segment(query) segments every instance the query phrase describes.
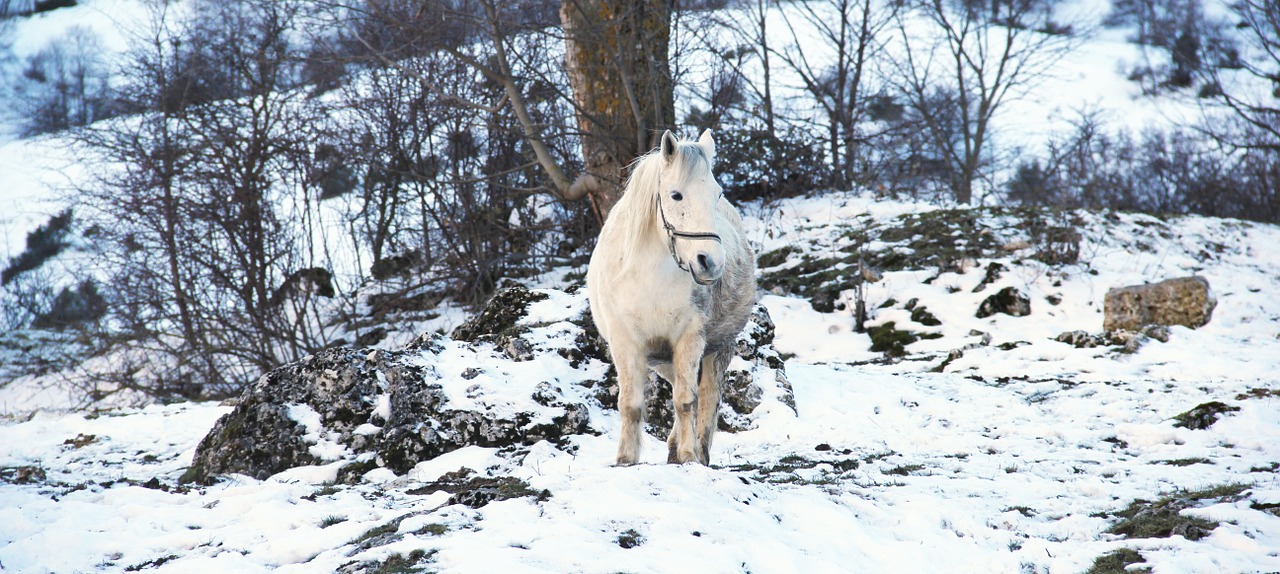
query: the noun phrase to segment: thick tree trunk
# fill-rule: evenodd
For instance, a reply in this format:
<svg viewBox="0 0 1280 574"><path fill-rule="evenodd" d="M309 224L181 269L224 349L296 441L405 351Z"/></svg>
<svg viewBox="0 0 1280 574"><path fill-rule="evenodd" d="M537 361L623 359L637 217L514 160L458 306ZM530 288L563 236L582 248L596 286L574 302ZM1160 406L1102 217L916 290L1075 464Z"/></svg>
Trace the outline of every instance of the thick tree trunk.
<svg viewBox="0 0 1280 574"><path fill-rule="evenodd" d="M566 68L573 93L581 135L585 171L573 184L574 191L583 191L588 194L602 223L621 195L627 168L635 158L651 149L662 132L674 126L673 82L669 65L670 23L674 0L563 0L560 14L566 38Z"/></svg>

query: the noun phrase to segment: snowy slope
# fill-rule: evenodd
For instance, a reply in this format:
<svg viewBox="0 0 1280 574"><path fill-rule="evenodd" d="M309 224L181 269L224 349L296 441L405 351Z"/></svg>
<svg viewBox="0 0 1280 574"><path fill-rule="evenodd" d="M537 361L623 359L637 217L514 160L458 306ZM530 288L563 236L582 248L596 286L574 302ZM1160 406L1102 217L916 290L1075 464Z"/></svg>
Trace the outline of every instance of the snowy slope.
<svg viewBox="0 0 1280 574"><path fill-rule="evenodd" d="M596 414L603 436L576 436L560 449L548 443L503 450L469 447L423 463L403 477L375 469L357 486L331 486L333 468L299 468L259 482L239 475L207 488L176 484L199 439L229 407L210 404L156 406L97 415L39 413L0 426L0 562L7 571L308 572L357 571L408 564L439 572L1082 572L1099 556L1123 547L1136 549L1156 572L1262 572L1280 570L1280 518L1268 510L1280 502L1280 413L1275 372L1280 366L1280 302L1274 298L1280 273L1280 228L1193 217L1163 222L1145 216L1084 214L1087 262L1053 269L1013 253L999 260L1011 270L983 293L969 293L981 271L943 274L927 285L928 272L890 272L867 292L872 300L918 298L942 321L942 338L914 343L901 363L880 361L846 312L816 313L804 299L768 294L763 299L778 326L777 348L796 355L786 363L799 416L783 410L760 415L756 430L716 436L712 467L662 465L662 443L649 437L641 466L613 468L617 415ZM1063 330L1101 331L1100 301L1108 286L1194 273L1208 277L1219 301L1212 322L1198 330L1175 328L1169 343L1149 342L1131 355L1110 347L1078 349L1051 339ZM879 221L931 207L834 194L749 214L748 224L770 244L835 244L839 222L866 212ZM1231 494L1203 498L1181 513L1219 523L1203 537L1126 538L1106 532L1131 502L1226 485ZM483 476L520 478L541 495L499 500L477 508L448 502L449 494L422 487L461 467ZM1016 285L1032 294L1031 316L975 319L978 300L1002 285ZM1203 431L1177 427L1172 417L1214 399L1237 408ZM971 344L973 327L992 334L992 344L967 350L940 373L933 372L949 350ZM16 475L20 467L39 468L44 477L22 485ZM882 322L898 311L890 307L870 322ZM1048 292L1062 296L1059 306L1043 301Z"/></svg>

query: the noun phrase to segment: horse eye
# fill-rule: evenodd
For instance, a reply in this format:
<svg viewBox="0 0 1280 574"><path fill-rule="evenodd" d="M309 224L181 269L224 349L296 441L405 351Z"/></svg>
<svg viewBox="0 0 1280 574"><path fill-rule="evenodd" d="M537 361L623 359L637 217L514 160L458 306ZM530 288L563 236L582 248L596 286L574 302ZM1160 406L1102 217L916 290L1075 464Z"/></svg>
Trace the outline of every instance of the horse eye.
<svg viewBox="0 0 1280 574"><path fill-rule="evenodd" d="M670 195L671 198L676 201L680 201L683 199L683 195L678 191L672 191Z"/></svg>

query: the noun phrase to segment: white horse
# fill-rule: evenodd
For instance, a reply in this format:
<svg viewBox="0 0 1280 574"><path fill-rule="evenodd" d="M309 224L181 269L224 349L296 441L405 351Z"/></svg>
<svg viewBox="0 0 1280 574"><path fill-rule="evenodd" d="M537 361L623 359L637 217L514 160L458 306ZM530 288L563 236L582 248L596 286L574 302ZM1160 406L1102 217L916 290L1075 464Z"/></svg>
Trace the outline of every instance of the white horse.
<svg viewBox="0 0 1280 574"><path fill-rule="evenodd" d="M623 195L606 220L589 264L587 279L590 307L597 328L607 342L620 384L618 404L623 422L616 463L625 466L638 462L645 402L644 389L650 367L672 385L675 419L668 441L668 463L709 462L710 445L717 426L721 379L733 355L737 336L744 326L755 301L755 256L745 238L738 212L726 199L712 172L715 148L709 129L695 142L680 142L667 130L658 148L636 160Z"/></svg>

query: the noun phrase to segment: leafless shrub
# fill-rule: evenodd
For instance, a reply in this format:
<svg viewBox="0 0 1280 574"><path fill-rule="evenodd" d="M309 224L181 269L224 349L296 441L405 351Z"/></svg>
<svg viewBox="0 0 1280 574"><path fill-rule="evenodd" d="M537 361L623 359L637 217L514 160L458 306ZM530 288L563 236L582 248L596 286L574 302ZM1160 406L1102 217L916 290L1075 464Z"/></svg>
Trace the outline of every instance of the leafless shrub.
<svg viewBox="0 0 1280 574"><path fill-rule="evenodd" d="M1112 132L1093 114L1083 114L1069 135L1049 143L1048 160L1023 163L1007 186L1007 200L1023 205L1142 211L1161 214L1197 214L1272 222L1280 220L1280 193L1275 191L1280 162L1264 149L1226 148L1202 127L1195 129L1146 130L1135 137L1123 132ZM1248 134L1236 133L1237 137L1248 138ZM1221 119L1215 128L1222 130Z"/></svg>
<svg viewBox="0 0 1280 574"><path fill-rule="evenodd" d="M108 294L113 337L106 352L119 359L117 368L103 375L118 384L159 395L220 396L235 392L266 370L324 346L327 333L316 312L321 294L307 291L282 303L274 298L286 276L316 265L296 217L305 218L310 211L294 190L308 190L309 128L313 123L298 91L287 89L294 81L298 61L286 37L297 3L236 3L208 0L197 5L198 23L176 22L169 13L157 13L151 42L134 52L122 96L138 116L93 125L80 135L84 156L95 164L98 178L81 191L87 218L100 224L97 260L110 280Z"/></svg>
<svg viewBox="0 0 1280 574"><path fill-rule="evenodd" d="M26 120L21 134L28 136L53 132L84 125L113 114L112 95L109 85L107 65L102 56L102 47L96 34L87 28L73 27L63 35L52 40L41 50L27 59L20 79L14 87L14 99L19 103L20 113Z"/></svg>

